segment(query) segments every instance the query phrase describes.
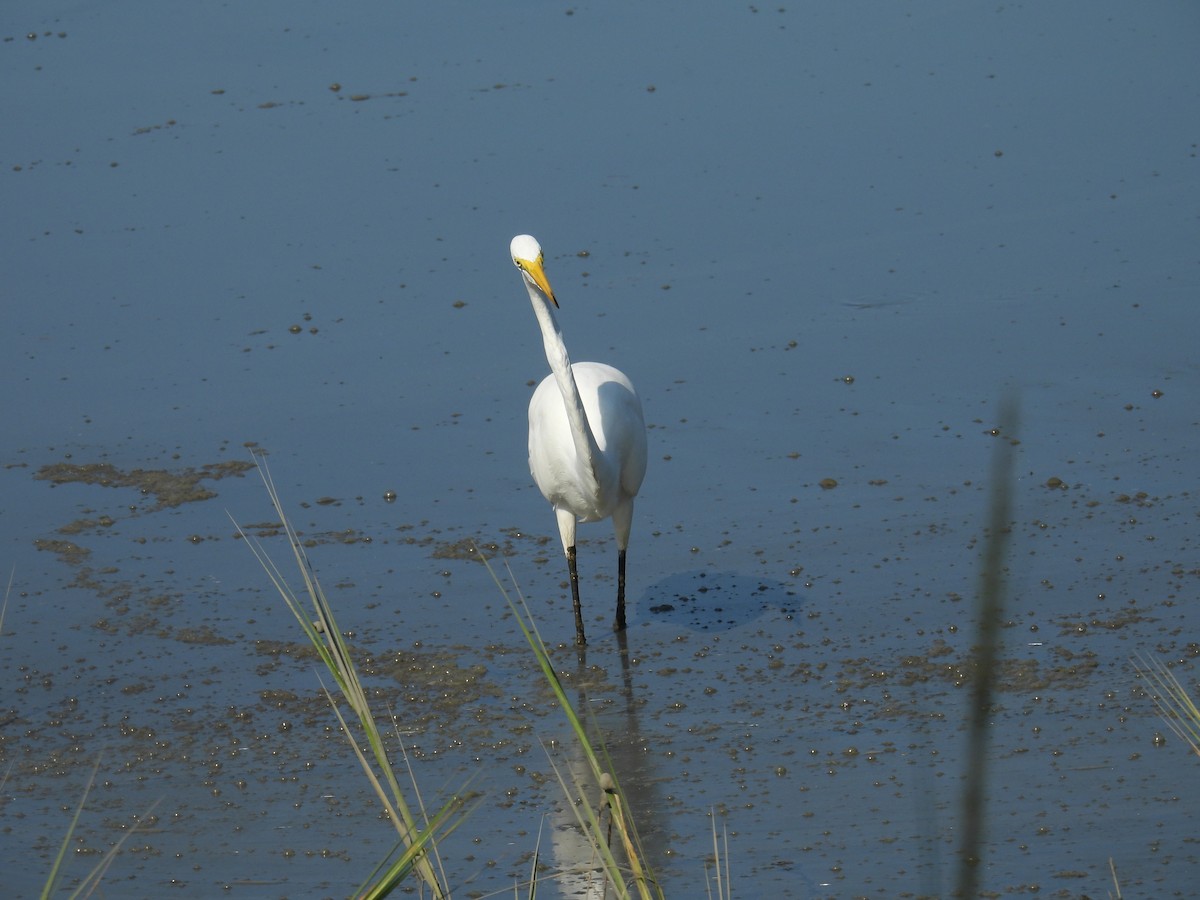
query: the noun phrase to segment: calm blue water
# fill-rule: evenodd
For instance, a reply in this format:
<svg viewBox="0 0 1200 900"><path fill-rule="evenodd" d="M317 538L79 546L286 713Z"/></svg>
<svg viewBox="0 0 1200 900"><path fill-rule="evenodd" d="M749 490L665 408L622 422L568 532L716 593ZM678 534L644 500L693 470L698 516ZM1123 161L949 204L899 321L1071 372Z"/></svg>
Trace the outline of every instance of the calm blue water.
<svg viewBox="0 0 1200 900"><path fill-rule="evenodd" d="M340 743L294 730L282 739L268 713L231 744L226 710L260 703L262 689L314 690L307 664L265 668L253 642L298 637L229 523L272 519L257 476L208 482L219 498L162 509L137 489L49 483L33 475L55 462L173 471L250 459L247 443L269 450L272 470L303 531L371 537L314 550L321 575L371 647L449 647L468 665L480 646L520 642L486 573L436 550L476 538L504 543L549 640L571 636L552 517L526 472L524 408L547 363L507 242L520 231L541 239L572 357L617 363L639 386L650 427L650 464L630 550L631 640L641 715L629 734L670 895L699 891L711 805L731 824L739 894L803 896L945 891L954 853L961 689L900 685L901 661L947 646L966 654L998 400L1009 390L1021 400L1009 653L1080 677L1012 689L998 715L994 843L985 888L1107 891L1111 855L1127 888L1163 894L1195 884L1194 766L1138 693L1128 661L1135 652L1163 654L1193 684L1200 253L1200 13L1193 4L525 4L9 2L0 29L0 171L5 429L0 441L0 562L15 573L0 643L3 661L3 856L38 861L5 887L18 896L35 892L97 751L113 785L83 824L87 847L107 847L125 822L163 795L160 829L109 875L118 892L256 896L348 894L389 842ZM510 750L473 733L455 757L455 723L425 729L432 784L456 784L477 758L490 801L449 864L454 886L506 889L552 799L511 773ZM590 526L580 553L588 613L607 621L614 553L607 526ZM723 577L722 615L687 615L677 593L704 574ZM485 660L502 699L533 689L525 665L503 654ZM213 795L211 760L237 758L248 786ZM123 723L146 721L173 747L129 748ZM280 746L322 773L279 786ZM92 553L67 563L36 541L70 540ZM299 803L292 791L353 796L330 822L331 800ZM588 659L620 682L609 638ZM762 581L768 602L746 601L746 584ZM187 640L202 625L231 644Z"/></svg>

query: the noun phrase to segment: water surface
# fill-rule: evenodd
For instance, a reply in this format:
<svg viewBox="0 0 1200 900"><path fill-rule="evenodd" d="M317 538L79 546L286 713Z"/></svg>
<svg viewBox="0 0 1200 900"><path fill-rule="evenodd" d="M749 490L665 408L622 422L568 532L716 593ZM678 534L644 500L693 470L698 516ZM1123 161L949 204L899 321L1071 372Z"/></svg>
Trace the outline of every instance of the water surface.
<svg viewBox="0 0 1200 900"><path fill-rule="evenodd" d="M1196 762L1158 719L1130 664L1136 653L1161 656L1190 687L1195 658L1198 224L1196 12L1185 4L775 6L394 4L13 3L0 39L8 125L0 137L6 321L0 336L6 399L0 532L13 585L3 623L2 845L8 894L37 892L97 757L99 773L66 871L76 877L137 822L145 822L105 880L120 895L349 895L393 840L325 704L297 628L235 532L230 516L286 558L252 455L262 452L378 691L397 707L422 791L433 800L470 782L486 799L443 850L456 897L506 889L525 875L540 826L552 833L555 867L580 861L540 742L566 738L496 586L464 549L479 541L503 552L550 642L570 641L571 619L553 521L525 467L524 405L548 367L507 243L519 231L541 239L573 357L619 364L640 388L650 429L650 463L631 546L628 653L607 633L616 554L606 525L581 530L581 572L593 643L581 667L565 644L558 658L604 728L669 896L700 895L713 810L728 829L738 894L803 897L948 893L957 849L966 694L992 454L999 441L1018 440L1003 678L993 720L986 890L1094 897L1111 889L1110 857L1125 891L1168 896L1196 884ZM1018 433L1004 432L997 408L1007 393L1021 403Z"/></svg>

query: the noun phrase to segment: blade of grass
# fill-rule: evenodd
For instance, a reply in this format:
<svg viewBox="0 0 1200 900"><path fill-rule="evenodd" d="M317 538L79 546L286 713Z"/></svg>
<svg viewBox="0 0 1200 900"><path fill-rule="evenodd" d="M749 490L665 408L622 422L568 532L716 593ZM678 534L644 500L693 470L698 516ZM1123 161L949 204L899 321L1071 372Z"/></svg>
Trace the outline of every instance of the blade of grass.
<svg viewBox="0 0 1200 900"><path fill-rule="evenodd" d="M611 761L602 743L598 754L553 665L548 650L522 594L517 590L515 600L498 576L488 559L476 549L478 555L514 614L521 630L532 650L544 677L567 720L596 783L600 785L614 825L622 842L638 895L646 900L664 895L653 874L643 863L644 854L634 821L626 803ZM628 896L621 870L609 848L598 817L585 802L586 817L573 805L580 824L603 863L604 870L612 887L623 896ZM555 765L556 774L569 799L572 794ZM587 793L579 785L581 796ZM509 569L509 577L516 583Z"/></svg>
<svg viewBox="0 0 1200 900"><path fill-rule="evenodd" d="M437 841L443 839L453 832L465 819L469 811L469 798L455 796L432 817L424 828L414 836L413 842L405 847L404 840L398 840L392 852L404 846L403 855L385 868L381 865L372 876L379 875L375 883L358 894L359 900L379 900L395 891L413 872L423 857L427 846L435 846Z"/></svg>
<svg viewBox="0 0 1200 900"><path fill-rule="evenodd" d="M61 876L66 853L76 829L87 799L95 782L95 777L103 758L98 754L84 791L76 808L55 858L40 896L44 899L56 892ZM81 881L79 886L70 894L70 898L86 897L95 891L125 843L139 829L136 825L120 838L103 856L99 862ZM0 609L0 634L3 634L3 623L15 574L15 566L11 571ZM6 784L15 762L9 765L0 781L0 790ZM157 800L147 811L143 818L149 815L156 805Z"/></svg>
<svg viewBox="0 0 1200 900"><path fill-rule="evenodd" d="M141 821L136 826L127 831L105 854L101 860L85 878L79 887L70 895L69 900L75 900L89 897L98 890L104 877L115 861L125 843L133 837L140 830ZM142 816L143 820L147 819L160 801L156 800Z"/></svg>
<svg viewBox="0 0 1200 900"><path fill-rule="evenodd" d="M15 575L15 565L10 572L10 576L8 580L4 595L3 602L0 606L0 635L3 635L3 624L6 613L8 600L10 596Z"/></svg>
<svg viewBox="0 0 1200 900"><path fill-rule="evenodd" d="M405 767L410 785L414 794L416 805L422 816L426 829L430 827L430 820L428 816L417 778L404 745L404 740L399 727L398 717L393 714L389 704L387 708L388 717L392 724L394 737L399 748ZM442 860L439 854L435 853L433 859L437 866L440 877L443 884L449 883ZM463 801L477 796L476 792L467 790L467 786L474 776L471 776L460 790ZM469 809L464 809L462 816L446 834L458 827L469 813ZM471 810L477 804L471 803ZM451 800L460 799L458 795Z"/></svg>
<svg viewBox="0 0 1200 900"><path fill-rule="evenodd" d="M539 825L538 834L531 863L530 875L526 900L535 900L536 896L538 880L538 868L540 857L540 849L545 823L544 815ZM517 895L515 889L513 894Z"/></svg>
<svg viewBox="0 0 1200 900"><path fill-rule="evenodd" d="M69 846L95 779L101 760L98 756L95 762L86 787L79 801L52 865L47 881L41 894L42 900L48 900L56 890L59 881L64 860Z"/></svg>
<svg viewBox="0 0 1200 900"><path fill-rule="evenodd" d="M436 843L418 839L423 832L403 794L347 644L298 534L288 518L264 458L256 456L256 463L271 502L287 538L312 608L311 614L306 611L279 568L257 541L248 535L235 520L234 524L310 641L358 720L361 732L370 748L374 767L361 751L330 692L326 690L339 721L351 742L360 763L406 848L416 848L412 869L431 890L436 899L448 896L428 856L437 857Z"/></svg>
<svg viewBox="0 0 1200 900"><path fill-rule="evenodd" d="M715 879L717 895L717 900L731 900L731 885L729 871L728 832L723 824L721 838L719 841L716 826L716 814L714 809L710 808L713 847L714 867L714 879L705 878L709 898L712 898L711 881Z"/></svg>
<svg viewBox="0 0 1200 900"><path fill-rule="evenodd" d="M97 756L83 794L78 803L53 863L41 894L42 900L48 900L58 889L67 850L73 837L87 800L95 781L96 774L101 763L101 756ZM101 859L82 879L79 885L69 895L70 900L89 896L97 890L103 878L127 841L139 830L141 822L127 832L105 853ZM146 819L157 805L157 800L141 818Z"/></svg>

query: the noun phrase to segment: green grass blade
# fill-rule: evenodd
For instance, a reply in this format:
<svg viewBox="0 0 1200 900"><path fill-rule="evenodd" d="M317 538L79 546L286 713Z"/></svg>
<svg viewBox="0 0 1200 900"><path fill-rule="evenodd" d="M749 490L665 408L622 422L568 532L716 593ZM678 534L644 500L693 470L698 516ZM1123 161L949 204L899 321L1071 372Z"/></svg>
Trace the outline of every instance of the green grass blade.
<svg viewBox="0 0 1200 900"><path fill-rule="evenodd" d="M100 764L100 757L98 756L88 780L85 790L79 801L52 865L47 881L40 896L44 900L48 900L56 890L61 876L62 867L74 832L77 826L88 797Z"/></svg>
<svg viewBox="0 0 1200 900"><path fill-rule="evenodd" d="M298 534L288 518L264 458L257 456L256 463L270 500L287 538L312 611L306 610L280 569L261 546L234 522L239 534L246 542L332 676L341 694L357 719L361 734L370 748L374 766L362 752L330 691L326 690L339 722L349 738L360 763L405 847L414 851L412 869L431 890L435 898L448 897L429 857L436 856L436 843L417 840L423 832L405 799L344 636L337 624L333 611Z"/></svg>
<svg viewBox="0 0 1200 900"><path fill-rule="evenodd" d="M436 841L443 839L455 830L465 819L475 804L471 796L455 796L449 800L407 846L400 840L392 852L405 845L404 853L384 869L376 869L383 872L373 884L358 894L360 900L379 900L396 890L416 869L428 848L436 845Z"/></svg>
<svg viewBox="0 0 1200 900"><path fill-rule="evenodd" d="M540 858L540 850L545 824L544 816L542 820L539 824L539 828L532 859L526 900L535 900L537 891L538 877L538 869Z"/></svg>
<svg viewBox="0 0 1200 900"><path fill-rule="evenodd" d="M67 851L94 783L102 758L98 756L89 777L87 785L76 808L54 861L40 896L43 900L47 900L58 890ZM82 878L77 888L69 894L70 900L89 896L97 890L103 878L119 854L124 844L139 830L140 824L127 832L106 852L98 863ZM157 805L157 800L143 816L144 820Z"/></svg>
<svg viewBox="0 0 1200 900"><path fill-rule="evenodd" d="M645 855L636 831L634 820L626 803L611 759L603 747L597 752L552 663L549 653L523 596L517 591L515 601L485 556L479 552L480 558L512 611L545 679L568 722L595 782L603 790L603 801L610 813L612 823L620 838L638 895L646 900L664 896L656 879L643 862ZM621 897L629 896L622 870L611 851L598 816L588 803L581 806L572 805L576 818L601 861L610 884ZM558 781L569 799L572 793L561 773L551 759ZM581 796L587 796L584 786L575 785Z"/></svg>

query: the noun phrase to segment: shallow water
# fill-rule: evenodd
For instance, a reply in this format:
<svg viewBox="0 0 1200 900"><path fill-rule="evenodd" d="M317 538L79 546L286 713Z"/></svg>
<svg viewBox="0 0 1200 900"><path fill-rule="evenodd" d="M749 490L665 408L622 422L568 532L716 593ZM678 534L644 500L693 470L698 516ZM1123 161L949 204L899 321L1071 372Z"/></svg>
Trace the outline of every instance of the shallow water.
<svg viewBox="0 0 1200 900"><path fill-rule="evenodd" d="M592 643L582 666L565 644L556 656L604 732L668 896L701 895L713 810L726 827L740 896L893 896L949 892L958 848L966 692L992 455L999 441L1018 439L1002 681L993 719L985 890L1096 897L1112 889L1110 858L1127 893L1185 895L1199 878L1194 809L1200 766L1159 720L1130 659L1155 654L1195 685L1198 221L1196 15L1184 5L797 7L608 7L364 4L334 13L318 3L191 4L185 9L125 1L101 5L13 3L0 43L9 125L0 133L6 326L0 333L9 425L0 443L4 564L13 572L0 652L0 834L6 895L37 892L96 760L100 768L67 870L74 877L142 820L105 882L121 896L347 896L393 842L322 695L299 631L233 527L231 517L286 559L251 451L267 452L273 475L373 684L396 710L427 802L471 784L484 801L442 849L456 897L507 889L525 874L544 819L556 867L580 861L541 743L567 737L496 585L464 549L479 541L502 552L552 644L573 636L553 519L526 472L524 404L547 368L523 288L506 255L510 235L527 230L542 240L572 357L617 363L638 384L650 429L650 468L635 517L628 654L608 632L616 555L606 525L581 530L580 566ZM1020 401L1017 435L997 431L1005 394Z"/></svg>

